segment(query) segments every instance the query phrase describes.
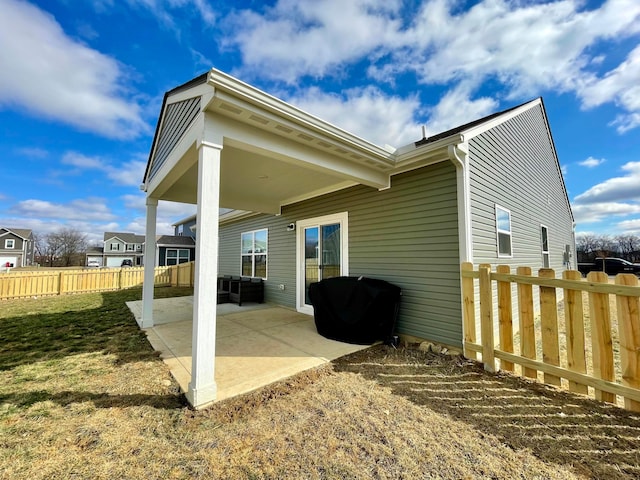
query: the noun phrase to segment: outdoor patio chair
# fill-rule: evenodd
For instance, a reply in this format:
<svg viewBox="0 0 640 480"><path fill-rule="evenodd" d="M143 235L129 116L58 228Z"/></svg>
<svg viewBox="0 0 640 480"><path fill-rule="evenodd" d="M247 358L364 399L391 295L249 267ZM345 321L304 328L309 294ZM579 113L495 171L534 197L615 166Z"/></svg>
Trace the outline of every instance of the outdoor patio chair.
<svg viewBox="0 0 640 480"><path fill-rule="evenodd" d="M231 282L232 278L230 275L218 276L217 303L228 303L230 299L229 297L230 287Z"/></svg>
<svg viewBox="0 0 640 480"><path fill-rule="evenodd" d="M229 297L231 302L236 303L241 306L243 302L253 302L264 303L264 284L262 278L244 277L236 279L231 279L230 284Z"/></svg>

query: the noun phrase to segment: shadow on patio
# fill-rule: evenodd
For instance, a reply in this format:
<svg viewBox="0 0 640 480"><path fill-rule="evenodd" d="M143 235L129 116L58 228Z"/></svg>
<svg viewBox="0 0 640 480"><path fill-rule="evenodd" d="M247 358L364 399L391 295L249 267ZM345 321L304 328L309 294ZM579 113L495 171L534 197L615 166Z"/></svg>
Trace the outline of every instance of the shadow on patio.
<svg viewBox="0 0 640 480"><path fill-rule="evenodd" d="M312 317L289 309L265 304L245 304L241 307L230 303L217 305L217 317L215 377L218 391L217 401L245 393L303 371L329 362L337 358L364 349L368 346L348 344L327 339L318 334ZM187 391L191 375L192 319L193 297L154 299L153 313L155 326L145 331L150 343L168 366L183 392ZM142 301L135 301L126 303L140 324Z"/></svg>

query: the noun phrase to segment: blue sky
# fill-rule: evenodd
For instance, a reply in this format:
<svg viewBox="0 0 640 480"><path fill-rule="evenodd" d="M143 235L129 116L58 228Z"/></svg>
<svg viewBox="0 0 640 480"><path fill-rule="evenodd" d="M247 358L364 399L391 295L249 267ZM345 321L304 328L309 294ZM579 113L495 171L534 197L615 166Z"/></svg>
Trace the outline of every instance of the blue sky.
<svg viewBox="0 0 640 480"><path fill-rule="evenodd" d="M430 135L540 96L544 99L579 232L640 234L640 4L639 0L567 1L333 0L225 1L189 0L54 0L38 1L0 0L0 227L29 228L42 235L66 226L86 233L93 244L106 231L144 232L144 194L139 190L164 92L214 67L220 69L377 144L398 147L420 138L423 124ZM170 233L172 223L196 211L191 205L160 203L158 233Z"/></svg>

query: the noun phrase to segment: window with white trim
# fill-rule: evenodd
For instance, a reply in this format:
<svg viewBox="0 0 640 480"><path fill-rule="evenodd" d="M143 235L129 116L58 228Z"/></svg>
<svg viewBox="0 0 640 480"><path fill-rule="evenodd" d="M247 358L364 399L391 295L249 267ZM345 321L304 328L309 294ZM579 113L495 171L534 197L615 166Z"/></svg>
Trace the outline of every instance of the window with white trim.
<svg viewBox="0 0 640 480"><path fill-rule="evenodd" d="M241 234L241 274L244 276L259 277L265 279L267 278L267 260L268 238L268 229L263 229L249 232L245 232Z"/></svg>
<svg viewBox="0 0 640 480"><path fill-rule="evenodd" d="M166 265L168 266L180 264L182 263L186 263L190 261L190 249L166 249Z"/></svg>
<svg viewBox="0 0 640 480"><path fill-rule="evenodd" d="M15 247L15 239L5 239L5 249L14 249Z"/></svg>
<svg viewBox="0 0 640 480"><path fill-rule="evenodd" d="M113 251L119 251L120 249L120 244L118 243L111 243L110 246L110 250Z"/></svg>
<svg viewBox="0 0 640 480"><path fill-rule="evenodd" d="M135 249L135 245L133 244L126 244L126 251L134 251Z"/></svg>
<svg viewBox="0 0 640 480"><path fill-rule="evenodd" d="M510 211L495 204L496 226L497 252L499 257L512 257L512 242L511 219L511 215Z"/></svg>
<svg viewBox="0 0 640 480"><path fill-rule="evenodd" d="M541 242L542 260L542 264L543 268L550 268L549 244L548 239L548 229L545 225L541 225Z"/></svg>

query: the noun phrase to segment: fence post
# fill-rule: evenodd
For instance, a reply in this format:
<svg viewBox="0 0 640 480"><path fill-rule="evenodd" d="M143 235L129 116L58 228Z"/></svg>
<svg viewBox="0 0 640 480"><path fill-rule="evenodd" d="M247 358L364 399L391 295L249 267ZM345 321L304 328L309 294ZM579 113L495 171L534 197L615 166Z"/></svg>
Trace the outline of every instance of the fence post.
<svg viewBox="0 0 640 480"><path fill-rule="evenodd" d="M479 268L480 315L481 319L482 358L485 370L495 373L494 337L493 332L493 306L492 289L490 276L491 272L491 266L487 264L481 264Z"/></svg>
<svg viewBox="0 0 640 480"><path fill-rule="evenodd" d="M639 311L640 301L639 297L633 297L618 295L616 297L618 320L618 324L620 343L620 354L622 378L622 384L640 390L640 315ZM635 275L629 274L620 274L616 276L616 285L638 286L638 279ZM632 411L640 412L640 402L625 398L625 408Z"/></svg>
<svg viewBox="0 0 640 480"><path fill-rule="evenodd" d="M59 276L58 295L62 295L64 292L64 286L63 288L64 280L64 273L62 270L59 275Z"/></svg>
<svg viewBox="0 0 640 480"><path fill-rule="evenodd" d="M598 378L611 381L615 381L613 354L609 301L609 296L607 293L589 292L593 364L594 375ZM587 281L594 283L608 283L608 276L606 273L593 271L588 274ZM613 394L595 389L595 398L600 401L615 403L617 397Z"/></svg>
<svg viewBox="0 0 640 480"><path fill-rule="evenodd" d="M499 339L500 349L506 352L513 353L513 330L511 282L497 281L498 305L499 327ZM501 369L514 372L514 363L506 360L501 360ZM504 265L498 265L496 271L497 273L510 275L511 271L510 266Z"/></svg>
<svg viewBox="0 0 640 480"><path fill-rule="evenodd" d="M565 319L567 356L567 365L570 370L580 373L587 373L586 367L584 327L584 317L582 295L582 291L564 288ZM574 392L584 394L588 394L588 386L569 380L569 389ZM579 271L571 270L563 271L563 279L577 281L581 281L582 275Z"/></svg>
<svg viewBox="0 0 640 480"><path fill-rule="evenodd" d="M533 298L533 290L532 285L523 283L518 283L518 302L520 329L521 353L523 357L534 360L536 359L536 345L534 319ZM523 375L527 377L537 379L537 370L527 367L523 367ZM532 271L530 267L523 266L517 268L517 275L530 276Z"/></svg>
<svg viewBox="0 0 640 480"><path fill-rule="evenodd" d="M464 343L476 343L476 322L475 313L474 290L474 283L473 278L462 276L463 314ZM477 353L472 350L467 351L467 350L463 343L464 356L473 360L477 359ZM469 262L464 262L461 266L461 271L466 272L473 271L473 264Z"/></svg>
<svg viewBox="0 0 640 480"><path fill-rule="evenodd" d="M555 287L548 287L540 286L540 311L541 321L543 362L556 366L560 365L559 349L558 328L557 299ZM551 385L561 386L561 378L552 374L544 373L544 382ZM555 273L553 269L539 269L538 277L542 278L555 278Z"/></svg>

